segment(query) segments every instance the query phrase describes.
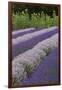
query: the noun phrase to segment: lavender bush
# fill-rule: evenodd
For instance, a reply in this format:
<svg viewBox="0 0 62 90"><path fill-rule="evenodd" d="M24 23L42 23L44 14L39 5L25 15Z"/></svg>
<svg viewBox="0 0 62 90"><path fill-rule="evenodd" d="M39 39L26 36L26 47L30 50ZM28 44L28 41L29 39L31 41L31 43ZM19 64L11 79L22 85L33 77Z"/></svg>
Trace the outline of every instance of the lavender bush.
<svg viewBox="0 0 62 90"><path fill-rule="evenodd" d="M44 40L41 42L40 42L31 49L30 49L22 54L20 54L13 59L12 62L12 76L14 82L15 80L17 84L18 83L29 75L35 68L36 67L39 65L40 61L42 61L51 51L53 49L58 46L58 34L56 34L54 35L48 39Z"/></svg>
<svg viewBox="0 0 62 90"><path fill-rule="evenodd" d="M15 45L21 42L23 42L33 38L39 35L41 35L47 32L53 31L54 30L58 28L59 27L55 26L47 29L44 29L39 31L28 34L21 36L18 37L14 39L12 39L12 44Z"/></svg>

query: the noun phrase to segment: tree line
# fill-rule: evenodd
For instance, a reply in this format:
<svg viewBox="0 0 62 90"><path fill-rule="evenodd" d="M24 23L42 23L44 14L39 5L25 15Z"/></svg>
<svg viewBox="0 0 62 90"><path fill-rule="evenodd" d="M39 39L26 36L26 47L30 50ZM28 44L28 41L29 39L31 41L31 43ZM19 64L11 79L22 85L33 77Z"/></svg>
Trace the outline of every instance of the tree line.
<svg viewBox="0 0 62 90"><path fill-rule="evenodd" d="M16 14L18 13L19 15L23 10L24 13L28 13L30 21L32 17L32 15L33 13L38 14L39 14L39 17L41 17L41 15L42 11L45 15L45 19L46 19L46 15L48 15L52 18L53 17L53 13L57 14L55 15L58 16L58 10L57 6L50 6L36 5L31 5L25 4L27 5L23 4L14 4L13 7L13 13Z"/></svg>

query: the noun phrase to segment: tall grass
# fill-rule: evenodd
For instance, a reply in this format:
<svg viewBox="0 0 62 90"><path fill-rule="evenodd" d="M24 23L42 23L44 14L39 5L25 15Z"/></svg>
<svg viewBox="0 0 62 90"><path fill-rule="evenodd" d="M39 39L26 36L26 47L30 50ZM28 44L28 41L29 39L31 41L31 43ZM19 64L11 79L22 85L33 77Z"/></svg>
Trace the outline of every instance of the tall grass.
<svg viewBox="0 0 62 90"><path fill-rule="evenodd" d="M37 13L34 13L32 15L31 19L30 21L28 13L25 13L23 12L19 14L17 13L18 14L13 14L12 17L13 30L16 30L22 28L26 28L33 27L38 28L49 27L53 26L58 25L58 15L57 17L54 11L53 13L53 17L52 18L46 14L46 16L45 15L42 11L41 16L41 18L39 13L35 14ZM46 19L44 18L46 17Z"/></svg>

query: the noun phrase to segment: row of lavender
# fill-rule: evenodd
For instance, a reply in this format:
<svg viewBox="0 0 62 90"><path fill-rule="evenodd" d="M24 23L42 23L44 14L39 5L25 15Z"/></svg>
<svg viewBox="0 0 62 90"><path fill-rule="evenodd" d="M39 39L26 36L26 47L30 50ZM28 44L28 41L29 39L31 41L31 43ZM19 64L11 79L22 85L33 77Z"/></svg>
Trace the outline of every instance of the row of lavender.
<svg viewBox="0 0 62 90"><path fill-rule="evenodd" d="M28 34L24 34L21 38L22 30L21 31L13 32L13 36L16 36L16 38L12 39L12 43L13 45L18 44L19 42L23 42L39 35L41 35L45 33L52 31L58 28L57 27L51 27L52 28L44 29L42 30L41 28L40 30L36 30L36 32L34 32L35 29L34 28L28 29L27 30L25 29L25 30L23 30L23 34L24 32L27 32ZM32 32L30 32L31 30ZM16 36L17 34L18 36ZM27 31L28 31L28 32ZM29 32L30 32L30 33ZM19 35L20 34L20 35Z"/></svg>
<svg viewBox="0 0 62 90"><path fill-rule="evenodd" d="M13 45L12 43L13 47L15 47L16 50L16 47L14 46L19 46L20 46L21 49L21 44L24 42L25 42L24 46L25 45L27 41L28 41L28 42L33 40L35 37L37 39L38 37L36 36L39 36L43 39L38 40L39 41L30 48L28 47L29 48L25 51L21 53L18 53L18 55L17 55L13 58L12 65L12 72L13 82L17 82L15 83L19 82L18 83L29 75L35 68L36 67L37 67L42 60L47 56L48 56L52 49L55 49L53 48L58 47L58 33L57 35L58 30L57 32L58 28L57 27L53 27L51 28L45 29L38 31L32 32L35 30L33 29L31 33L29 33L26 31L23 32L27 32L27 34L25 34L22 36L18 36L18 37L12 39L13 43ZM13 33L13 35L19 34L17 33ZM46 38L42 38L45 34ZM21 35L21 33L24 31L19 32L20 34ZM13 39L14 39L16 43L14 43ZM33 43L36 42L35 40ZM28 30L31 31L31 30L32 29ZM17 50L15 51L17 52ZM28 46L28 43L27 44Z"/></svg>
<svg viewBox="0 0 62 90"><path fill-rule="evenodd" d="M13 36L19 35L17 37L12 39L12 51L13 53L12 53L13 58L18 55L19 53L22 53L25 52L26 50L33 48L33 46L35 46L38 43L44 40L47 38L51 37L53 35L58 32L58 28L57 27L48 28L48 29L40 29L40 30L37 30L34 32L34 29L32 30L32 29L29 29L29 31L30 33L27 32L27 30L26 31L23 30L23 31L22 30L21 31L16 31L16 32L14 32ZM27 32L26 34L24 34L23 36L21 36L22 33ZM18 33L18 32L20 32ZM31 32L32 31L32 32ZM19 33L20 33L20 34Z"/></svg>

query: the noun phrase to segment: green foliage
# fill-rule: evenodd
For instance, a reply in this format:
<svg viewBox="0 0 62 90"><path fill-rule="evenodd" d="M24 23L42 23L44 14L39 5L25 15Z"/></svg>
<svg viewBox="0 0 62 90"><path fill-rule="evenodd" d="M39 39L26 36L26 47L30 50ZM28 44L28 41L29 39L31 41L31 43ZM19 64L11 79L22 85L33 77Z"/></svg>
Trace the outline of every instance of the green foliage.
<svg viewBox="0 0 62 90"><path fill-rule="evenodd" d="M28 64L24 64L25 71L27 72L27 76L29 76L32 72L32 66Z"/></svg>
<svg viewBox="0 0 62 90"><path fill-rule="evenodd" d="M50 52L51 52L51 48L46 48L48 49L43 49L43 50L46 54L47 57Z"/></svg>
<svg viewBox="0 0 62 90"><path fill-rule="evenodd" d="M12 78L12 86L17 86L19 84L16 78Z"/></svg>
<svg viewBox="0 0 62 90"><path fill-rule="evenodd" d="M45 27L49 27L53 26L58 25L58 15L57 17L54 10L53 13L53 17L51 17L47 14L44 14L44 12L41 13L41 17L40 18L40 13L35 13L35 11L32 15L31 13L31 20L29 19L29 15L26 11L25 14L23 10L21 13L13 14L12 21L13 26L13 30L16 30L22 28L27 28L31 27L40 28Z"/></svg>

